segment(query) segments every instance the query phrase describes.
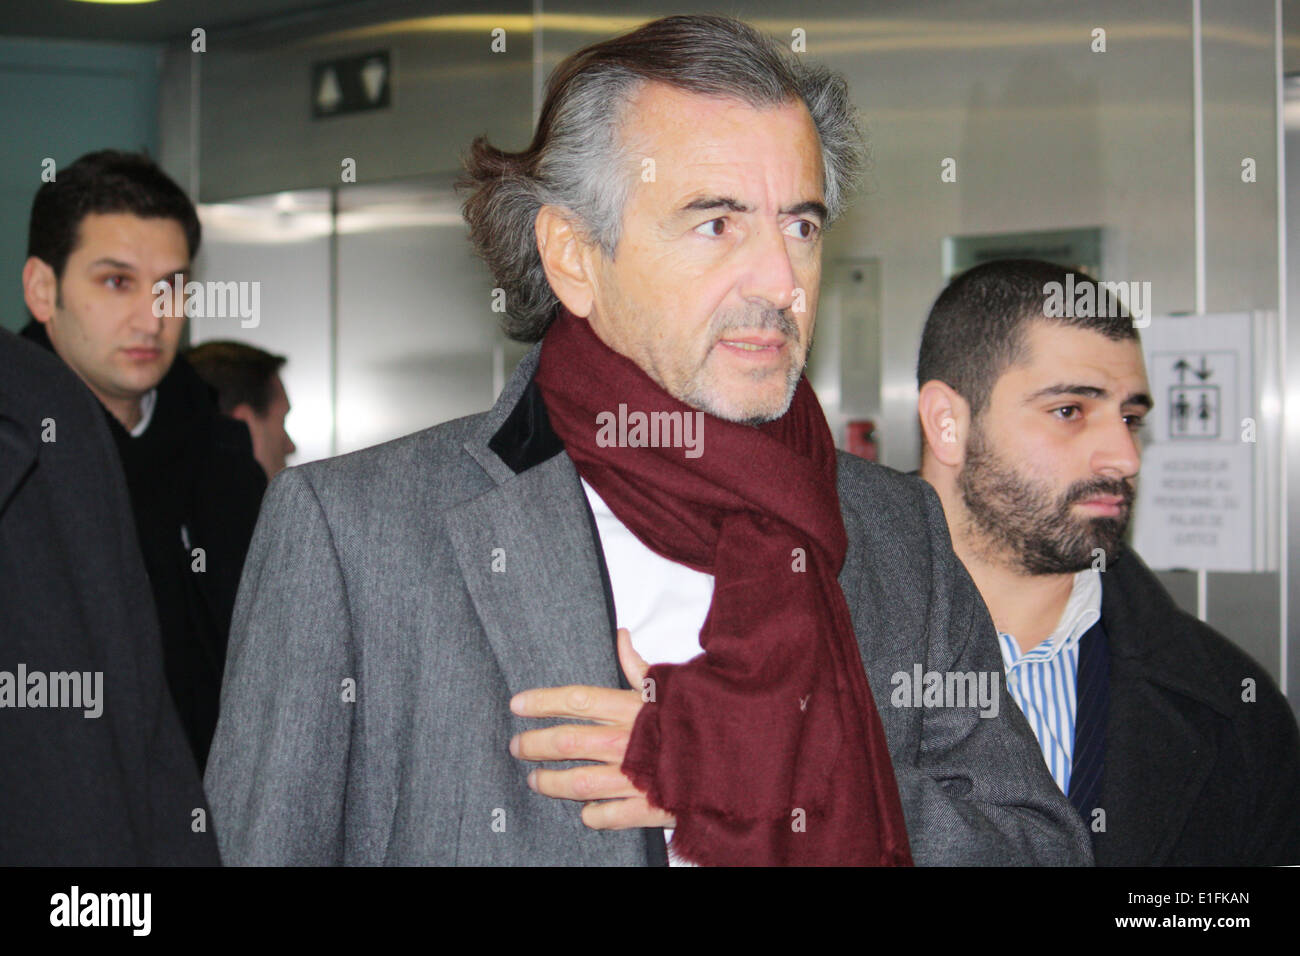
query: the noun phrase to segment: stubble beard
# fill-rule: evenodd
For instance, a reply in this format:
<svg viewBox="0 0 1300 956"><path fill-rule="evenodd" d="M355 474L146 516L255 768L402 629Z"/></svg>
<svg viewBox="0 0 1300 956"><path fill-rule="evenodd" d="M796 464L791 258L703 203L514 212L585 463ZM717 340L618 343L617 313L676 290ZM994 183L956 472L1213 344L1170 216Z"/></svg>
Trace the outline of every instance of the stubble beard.
<svg viewBox="0 0 1300 956"><path fill-rule="evenodd" d="M752 426L779 419L787 413L804 370L812 342L800 355L800 341L798 325L786 310L765 309L732 310L714 317L710 324L708 342L713 343L687 381L678 398L686 404L721 419ZM783 397L776 403L759 400L737 402L726 398L708 365L714 347L732 330L750 330L776 329L783 334L790 357L785 373ZM755 370L748 375L757 384L765 383L776 373L768 370Z"/></svg>

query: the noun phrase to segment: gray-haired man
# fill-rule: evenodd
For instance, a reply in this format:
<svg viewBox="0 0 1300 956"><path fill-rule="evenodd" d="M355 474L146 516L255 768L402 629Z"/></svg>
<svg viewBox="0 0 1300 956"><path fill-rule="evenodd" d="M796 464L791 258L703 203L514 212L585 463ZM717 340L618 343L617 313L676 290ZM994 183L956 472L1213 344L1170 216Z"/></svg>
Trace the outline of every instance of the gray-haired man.
<svg viewBox="0 0 1300 956"><path fill-rule="evenodd" d="M232 863L646 864L665 861L663 827L686 862L1090 863L1086 832L1044 769L1032 733L1014 706L891 705L891 678L898 673L1001 673L992 622L950 548L938 500L923 482L835 453L822 414L801 375L814 328L823 230L842 209L860 145L842 80L796 63L737 20L675 16L586 49L563 61L551 79L534 144L517 155L475 143L466 219L511 308L506 331L539 345L526 357L491 411L332 461L287 470L271 487L248 564L232 639L222 717L207 780L223 854ZM672 447L686 432L605 429L613 415L702 424L703 445ZM538 727L535 717L595 721Z"/></svg>

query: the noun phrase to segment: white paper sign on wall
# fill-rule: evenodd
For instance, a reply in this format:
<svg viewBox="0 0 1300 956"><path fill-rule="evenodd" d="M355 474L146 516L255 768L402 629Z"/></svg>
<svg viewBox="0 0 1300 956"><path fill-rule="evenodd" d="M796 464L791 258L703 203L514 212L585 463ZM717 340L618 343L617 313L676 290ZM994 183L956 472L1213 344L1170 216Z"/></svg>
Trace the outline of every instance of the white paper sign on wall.
<svg viewBox="0 0 1300 956"><path fill-rule="evenodd" d="M1242 426L1245 419L1254 419L1253 326L1249 312L1210 315L1154 317L1141 334L1154 408L1147 418L1133 529L1133 546L1152 568L1228 571L1255 571L1255 474L1257 445L1253 427Z"/></svg>

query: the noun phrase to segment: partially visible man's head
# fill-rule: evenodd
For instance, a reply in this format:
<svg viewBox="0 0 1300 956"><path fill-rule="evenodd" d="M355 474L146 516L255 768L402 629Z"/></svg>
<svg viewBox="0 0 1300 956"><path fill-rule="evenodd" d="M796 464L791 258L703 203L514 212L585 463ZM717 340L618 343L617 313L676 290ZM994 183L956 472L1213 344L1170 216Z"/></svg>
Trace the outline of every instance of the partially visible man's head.
<svg viewBox="0 0 1300 956"><path fill-rule="evenodd" d="M107 150L88 154L56 172L56 180L42 184L33 202L23 283L26 303L34 318L43 323L57 353L120 420L124 408L138 408L139 399L161 380L173 362L184 322L182 311L155 316L153 286L160 280L172 284L177 273L187 274L202 234L194 206L177 184L144 155Z"/></svg>
<svg viewBox="0 0 1300 956"><path fill-rule="evenodd" d="M629 34L589 46L565 60L551 77L534 140L522 153L506 153L477 139L467 163L472 193L463 207L474 243L506 295L506 333L523 342L540 340L562 304L588 320L606 345L632 359L669 393L693 406L732 420L759 421L781 416L788 406L811 345L819 283L822 232L841 211L862 162L862 140L843 80L825 70L805 66L753 29L729 18L698 16L659 19Z"/></svg>
<svg viewBox="0 0 1300 956"><path fill-rule="evenodd" d="M228 341L208 341L187 351L184 357L207 383L217 390L219 408L222 413L245 422L249 429L255 457L270 479L286 467L286 458L297 450L284 425L291 406L279 372L287 359L242 342Z"/></svg>
<svg viewBox="0 0 1300 956"><path fill-rule="evenodd" d="M1097 547L1111 555L1119 545L1129 522L1140 458L1136 435L1151 404L1138 333L1106 289L1078 271L1072 275L1075 290L1092 283L1095 315L1060 317L1044 314L1051 283L1066 284L1068 269L1037 260L1003 260L980 265L953 279L934 304L924 330L917 372L924 443L922 475L960 502L959 526L953 531L987 559L1032 574L1061 574L1091 567Z"/></svg>

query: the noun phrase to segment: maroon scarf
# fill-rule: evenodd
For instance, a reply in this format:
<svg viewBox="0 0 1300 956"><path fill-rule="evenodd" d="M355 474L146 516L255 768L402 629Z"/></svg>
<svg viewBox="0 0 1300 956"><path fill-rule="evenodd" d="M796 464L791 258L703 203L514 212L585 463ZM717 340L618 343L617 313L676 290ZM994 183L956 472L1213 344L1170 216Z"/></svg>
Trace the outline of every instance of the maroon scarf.
<svg viewBox="0 0 1300 956"><path fill-rule="evenodd" d="M911 859L898 791L882 726L865 674L847 605L837 579L848 546L837 495L835 448L822 410L805 378L800 380L790 410L779 420L754 427L704 415L700 457L688 458L683 447L601 447L597 417L600 413L671 412L693 417L696 411L669 395L633 362L602 343L587 323L563 310L544 338L536 379L554 429L580 474L645 546L667 558L716 577L712 602L699 638L705 653L684 664L651 666L655 701L641 707L621 769L652 803L676 815L673 850L690 862L718 865L911 865Z"/></svg>

